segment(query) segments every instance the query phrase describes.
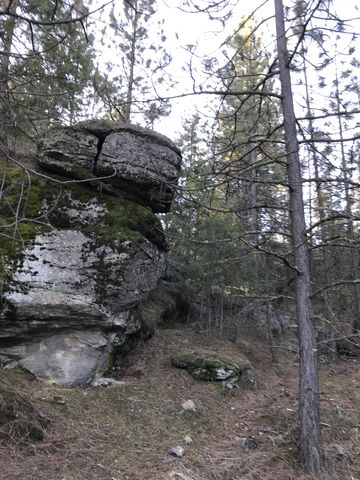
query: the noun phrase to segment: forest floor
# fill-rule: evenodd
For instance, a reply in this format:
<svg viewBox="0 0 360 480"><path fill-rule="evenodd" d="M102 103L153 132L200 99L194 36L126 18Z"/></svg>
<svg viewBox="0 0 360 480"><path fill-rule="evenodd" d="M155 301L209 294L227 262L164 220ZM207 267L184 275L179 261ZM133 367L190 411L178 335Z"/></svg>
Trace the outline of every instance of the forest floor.
<svg viewBox="0 0 360 480"><path fill-rule="evenodd" d="M28 401L47 421L44 441L37 442L19 437L15 428L0 432L0 479L5 480L262 480L304 479L297 458L297 400L298 366L296 354L280 353L278 363L272 362L269 350L262 340L255 338L242 346L242 352L251 359L257 378L257 390L250 390L244 383L239 389L227 391L219 384L195 381L187 372L174 368L170 361L171 355L182 345L191 346L194 341L229 356L239 351L239 347L229 342L206 338L185 327L179 329L159 330L155 336L128 359L126 367L113 374L124 382L123 386L62 388L42 384L22 372L0 371L0 391L12 390ZM341 359L336 365L321 364L321 401L323 437L328 459L328 470L319 479L360 480L360 378L359 359ZM184 448L184 457L176 458L169 453L170 448L180 445ZM184 411L181 404L189 399L194 402L196 411ZM21 421L21 400L15 421ZM244 441L249 437L254 437L257 445ZM186 443L185 436L190 436L193 443Z"/></svg>

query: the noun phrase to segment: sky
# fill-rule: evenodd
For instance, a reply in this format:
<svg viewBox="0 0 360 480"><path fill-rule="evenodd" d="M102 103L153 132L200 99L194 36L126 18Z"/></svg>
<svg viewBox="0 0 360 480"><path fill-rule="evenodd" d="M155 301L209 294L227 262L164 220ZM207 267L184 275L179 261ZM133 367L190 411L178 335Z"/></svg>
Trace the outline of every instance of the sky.
<svg viewBox="0 0 360 480"><path fill-rule="evenodd" d="M165 6L160 8L158 13L166 15L165 25L167 34L169 48L176 54L173 55L172 72L174 76L179 83L175 89L180 93L193 91L194 83L189 76L189 69L190 61L196 78L196 87L197 91L201 83L204 90L207 85L207 76L202 75L201 59L207 57L216 57L220 60L225 58L221 52L226 47L223 42L236 30L243 15L248 15L260 4L265 1L253 0L249 8L249 2L234 1L230 3L230 7L218 13L218 19L210 19L208 13L192 13L190 8L179 11L178 6L179 0L160 0ZM176 136L181 129L182 119L191 116L198 111L206 115L209 102L213 102L214 98L202 96L193 96L173 102L171 121L165 120L158 125L167 136ZM233 14L222 23L222 16L226 14L231 10ZM199 5L211 3L203 1ZM191 47L191 54L188 52Z"/></svg>
<svg viewBox="0 0 360 480"><path fill-rule="evenodd" d="M164 28L167 37L164 46L172 55L173 59L168 69L177 85L171 89L171 94L179 95L186 92L191 92L194 88L199 89L200 83L206 89L205 77L201 74L202 68L201 60L205 57L217 57L221 65L223 57L222 50L226 49L225 40L237 28L242 17L249 15L252 11L257 10L256 16L257 20L270 18L257 33L261 33L265 50L274 49L274 39L273 35L274 21L272 17L274 8L272 0L229 0L229 8L220 11L218 15L219 19L210 19L208 13L193 13L190 8L184 8L182 12L178 7L182 0L157 0L157 19L165 19ZM199 110L205 113L210 99L204 96L192 96L172 102L172 113L169 117L155 125L156 129L172 138L176 137L181 129L182 119L190 116ZM353 0L333 0L334 5L343 18L358 18L354 25L354 31L360 32L360 13L356 10L358 2ZM197 0L198 6L208 6L210 2L206 0ZM165 97L170 94L162 86L158 92ZM220 19L231 10L232 14L223 23ZM292 0L284 0L285 6L294 4ZM194 73L193 78L189 75L190 63ZM308 0L311 5L316 0Z"/></svg>
<svg viewBox="0 0 360 480"><path fill-rule="evenodd" d="M186 51L186 44L194 45L192 52L200 57L213 56L224 58L221 51L226 40L239 25L241 18L246 17L256 10L256 21L258 22L264 19L268 19L257 32L262 35L264 49L274 51L274 34L275 22L273 17L274 9L273 0L234 1L231 6L232 16L223 23L218 20L210 20L208 14L180 12L177 7L179 0L161 0L165 7L161 7L159 13L164 15L166 19L165 23L167 31L168 41L172 51L176 51L172 67L180 83L178 87L180 93L185 90L191 91L193 84L189 79L189 71L182 71L182 67L186 66L189 62L190 55ZM173 103L173 121L164 120L159 126L167 131L162 132L173 137L179 129L182 117L190 116L198 110L205 111L209 99L202 97L190 97ZM360 13L357 9L360 2L352 0L333 0L333 6L342 18L349 19L358 19L352 22L354 32L360 33ZM339 46L347 52L347 39ZM284 0L285 7L292 5L294 1ZM199 4L204 5L210 2L200 0ZM360 44L359 39L357 43L360 51ZM315 3L314 0L307 3ZM219 14L228 13L224 11ZM198 63L198 74L200 68ZM309 55L313 54L309 50Z"/></svg>

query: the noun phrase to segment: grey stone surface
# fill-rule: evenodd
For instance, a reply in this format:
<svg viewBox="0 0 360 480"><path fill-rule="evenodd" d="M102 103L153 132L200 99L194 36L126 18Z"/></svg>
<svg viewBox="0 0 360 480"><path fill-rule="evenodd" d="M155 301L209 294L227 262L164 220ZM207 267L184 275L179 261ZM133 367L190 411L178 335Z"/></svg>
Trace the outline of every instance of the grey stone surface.
<svg viewBox="0 0 360 480"><path fill-rule="evenodd" d="M126 382L116 380L112 378L102 377L96 377L91 383L92 386L97 387L117 386L121 386L126 385Z"/></svg>
<svg viewBox="0 0 360 480"><path fill-rule="evenodd" d="M138 137L142 136L145 137L151 137L154 142L167 146L181 156L181 152L174 142L166 136L152 130L135 125L122 122L103 119L92 119L77 123L72 128L76 131L86 132L102 139L106 138L106 136L112 133L129 131Z"/></svg>
<svg viewBox="0 0 360 480"><path fill-rule="evenodd" d="M100 178L105 187L113 191L119 191L130 196L134 201L148 205L156 212L165 212L169 210L180 173L181 157L180 152L171 140L164 136L143 128L123 123L97 120L82 122L74 126L65 128L61 127L51 130L46 137L40 139L37 159L39 164L46 170L79 179L89 179ZM100 182L93 181L88 183L98 188Z"/></svg>
<svg viewBox="0 0 360 480"><path fill-rule="evenodd" d="M93 177L94 164L98 151L98 138L94 135L90 134L85 131L75 130L71 127L59 127L52 130L40 139L37 157L38 163L47 170L68 176L76 179L89 178Z"/></svg>
<svg viewBox="0 0 360 480"><path fill-rule="evenodd" d="M194 401L190 399L189 399L185 401L181 404L182 409L185 411L191 411L196 412L196 407Z"/></svg>
<svg viewBox="0 0 360 480"><path fill-rule="evenodd" d="M52 384L63 386L71 386L88 384L97 379L99 384L105 385L104 380L100 375L109 368L109 357L114 344L119 340L115 333L106 333L102 330L91 330L89 331L77 331L66 333L61 333L12 347L13 348L2 349L13 357L13 361L7 364L8 369L19 364L38 378ZM110 378L106 385L113 383Z"/></svg>
<svg viewBox="0 0 360 480"><path fill-rule="evenodd" d="M198 349L200 350L184 350L174 353L171 360L175 367L187 370L196 380L209 381L228 381L232 378L238 378L246 375L248 371L252 369L250 361L244 356L239 354L236 358L236 361L229 357L224 357L217 354L213 354L206 350Z"/></svg>
<svg viewBox="0 0 360 480"><path fill-rule="evenodd" d="M169 453L174 456L180 458L182 458L183 457L185 452L183 447L179 446L175 446L175 447L170 448Z"/></svg>
<svg viewBox="0 0 360 480"><path fill-rule="evenodd" d="M96 170L98 176L104 177L108 176L110 184L119 189L135 195L145 203L149 203L154 210L160 212L167 211L171 203L179 174L180 159L177 153L166 145L154 143L151 136L136 136L132 131L120 131L108 135L103 144L100 155L97 161Z"/></svg>
<svg viewBox="0 0 360 480"><path fill-rule="evenodd" d="M39 378L64 386L87 384L101 377L108 367L112 352L128 351L136 335L145 337L152 331L138 314L138 308L155 288L165 273L164 251L167 247L161 224L149 206L155 211L164 211L169 208L173 193L173 184L179 175L180 155L174 144L167 138L142 128L105 121L87 122L71 127L53 129L40 142L37 160L42 167L57 174L55 181L43 176L35 177L32 184L31 215L37 219L26 232L26 237L15 250L9 241L7 276L2 286L0 312L0 366L10 367L21 365ZM108 182L108 188L96 181L90 183L82 181L111 171L116 173ZM14 212L10 209L0 219L7 220Z"/></svg>
<svg viewBox="0 0 360 480"><path fill-rule="evenodd" d="M58 231L37 236L33 246L25 250L22 265L14 274L14 278L17 283L18 291L7 294L8 310L2 323L0 337L13 337L19 335L34 335L38 329L53 331L65 328L89 328L100 325L104 327L123 326L127 320L127 311L146 298L148 294L157 284L164 271L164 255L146 239L133 243L127 240L121 243L118 250L106 245L95 245L94 240L75 230L56 230Z"/></svg>
<svg viewBox="0 0 360 480"><path fill-rule="evenodd" d="M91 331L87 332L80 332L69 334L60 334L46 338L39 342L28 345L26 355L20 360L19 364L38 378L57 385L66 386L80 385L90 383L92 379L98 371L102 372L107 369L108 365L109 352L111 347L111 343L109 335L105 335L100 331Z"/></svg>

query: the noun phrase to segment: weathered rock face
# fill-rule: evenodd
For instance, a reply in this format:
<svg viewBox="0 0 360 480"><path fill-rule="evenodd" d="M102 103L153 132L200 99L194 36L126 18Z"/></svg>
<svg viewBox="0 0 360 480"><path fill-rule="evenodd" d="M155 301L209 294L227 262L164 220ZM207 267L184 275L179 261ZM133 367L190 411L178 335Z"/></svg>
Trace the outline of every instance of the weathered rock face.
<svg viewBox="0 0 360 480"><path fill-rule="evenodd" d="M114 193L118 191L125 192L137 201L149 206L156 212L167 212L170 207L180 169L180 156L179 151L171 141L163 136L135 126L106 121L84 122L72 127L55 129L40 141L38 159L39 163L48 170L77 179L101 178L103 183ZM95 182L94 186L99 187L99 182Z"/></svg>
<svg viewBox="0 0 360 480"><path fill-rule="evenodd" d="M36 236L33 245L25 250L21 269L14 272L14 280L25 287L25 291L15 291L7 294L9 317L12 317L12 306L17 314L2 329L2 335L18 335L30 329L37 329L40 323L52 321L48 326L52 331L66 327L81 328L85 319L87 327L122 325L124 321L124 312L144 299L157 284L164 271L164 256L147 239L137 242L125 241L116 249L108 245L96 245L93 238L85 236L82 232L75 230L59 230Z"/></svg>
<svg viewBox="0 0 360 480"><path fill-rule="evenodd" d="M10 239L0 246L2 289L0 320L0 360L3 366L21 365L38 377L62 385L89 383L108 368L112 350L121 348L127 338L145 327L136 313L165 272L164 253L167 247L161 224L152 211L167 211L171 202L175 182L179 173L180 157L176 147L166 138L140 128L113 123L96 121L51 131L40 143L38 157L41 169L26 187L27 174L16 167L7 172L5 199L0 205L0 225L11 224L15 211L20 212L15 230L8 230ZM24 190L25 181L25 191L19 201L19 192ZM100 181L97 176L109 177Z"/></svg>

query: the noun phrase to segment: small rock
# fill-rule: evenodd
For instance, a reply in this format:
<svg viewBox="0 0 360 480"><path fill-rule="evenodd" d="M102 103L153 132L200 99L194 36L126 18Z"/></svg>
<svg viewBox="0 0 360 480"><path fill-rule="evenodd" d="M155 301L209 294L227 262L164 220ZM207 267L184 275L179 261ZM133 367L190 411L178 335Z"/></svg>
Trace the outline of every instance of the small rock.
<svg viewBox="0 0 360 480"><path fill-rule="evenodd" d="M256 377L253 371L252 370L248 370L246 376L247 374L247 377L249 384L251 390L256 390L257 388L257 382Z"/></svg>
<svg viewBox="0 0 360 480"><path fill-rule="evenodd" d="M118 386L127 384L126 383L126 382L116 380L111 378L99 377L92 381L91 385L94 387L105 387L111 385L118 385Z"/></svg>
<svg viewBox="0 0 360 480"><path fill-rule="evenodd" d="M182 404L182 408L183 410L196 412L196 407L194 401L189 399L189 400L184 401Z"/></svg>
<svg viewBox="0 0 360 480"><path fill-rule="evenodd" d="M233 377L223 381L222 384L224 389L228 389L231 390L235 388L238 388L238 377Z"/></svg>
<svg viewBox="0 0 360 480"><path fill-rule="evenodd" d="M256 440L255 437L251 436L242 438L244 447L245 447L250 450L254 450L258 448L258 445Z"/></svg>
<svg viewBox="0 0 360 480"><path fill-rule="evenodd" d="M179 458L182 458L184 454L184 449L180 446L175 446L177 447L172 447L169 452L170 454Z"/></svg>
<svg viewBox="0 0 360 480"><path fill-rule="evenodd" d="M193 439L188 435L184 437L184 441L186 444L190 444L193 443Z"/></svg>
<svg viewBox="0 0 360 480"><path fill-rule="evenodd" d="M230 369L226 369L222 367L216 369L216 378L219 380L223 380L228 379L228 378L233 376L234 375L234 371Z"/></svg>
<svg viewBox="0 0 360 480"><path fill-rule="evenodd" d="M190 477L186 476L183 474L179 472L171 471L173 472L170 472L167 478L169 479L167 480L191 480Z"/></svg>
<svg viewBox="0 0 360 480"><path fill-rule="evenodd" d="M66 405L66 402L64 398L60 396L56 395L50 399L48 400L50 401L57 404L62 405Z"/></svg>
<svg viewBox="0 0 360 480"><path fill-rule="evenodd" d="M52 422L49 417L48 417L44 414L40 412L39 412L37 416L37 419L41 426L44 427L48 427Z"/></svg>

